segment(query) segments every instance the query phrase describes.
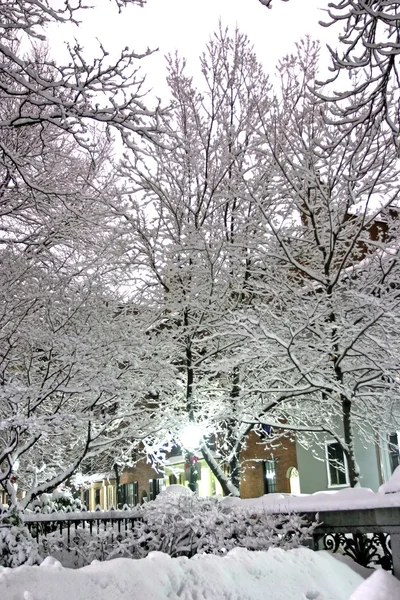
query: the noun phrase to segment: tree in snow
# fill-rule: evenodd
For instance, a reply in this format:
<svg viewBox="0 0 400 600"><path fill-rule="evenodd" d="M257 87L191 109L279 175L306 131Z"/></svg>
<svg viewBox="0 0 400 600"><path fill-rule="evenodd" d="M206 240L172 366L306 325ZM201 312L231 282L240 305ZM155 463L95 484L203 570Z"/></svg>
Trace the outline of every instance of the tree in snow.
<svg viewBox="0 0 400 600"><path fill-rule="evenodd" d="M2 62L0 69L0 84L2 95L17 100L8 118L1 123L2 127L23 129L37 124L49 124L70 134L85 149L93 147L88 136L87 124L93 122L100 123L120 133L126 143L132 143L131 134L150 135L154 128L146 122L153 114L143 105L143 78L138 76L138 60L150 52L139 55L125 47L115 64L111 61L105 48L99 43L99 57L88 62L81 47L77 41L74 46L69 46L69 63L63 66L42 55L39 63L34 63L18 51L21 41L45 43L46 37L46 27L53 23L78 25L79 12L90 7L80 2L75 5L67 0L61 8L54 8L49 0L45 0L40 5L34 0L11 0L0 7L0 28L2 41L0 47ZM144 4L139 0L115 0L119 8L131 4ZM2 151L12 160L14 155L11 151L7 154L7 144L2 140Z"/></svg>
<svg viewBox="0 0 400 600"><path fill-rule="evenodd" d="M170 419L176 440L180 443L182 431L188 425L206 425L207 431L214 434L214 441L223 460L230 467L230 477L226 476L223 465L215 462L210 444L203 438L202 453L226 493L238 493L239 475L238 447L246 435L236 435L239 385L239 370L241 337L220 327L224 315L247 301L245 289L251 263L256 204L240 200L245 188L244 176L250 177L255 159L254 141L258 117L257 108L270 91L268 81L245 36L237 31L232 37L220 27L201 58L201 68L205 85L204 91L199 92L186 72L185 62L170 56L168 64L168 80L173 100L172 113L161 121L164 133L159 144L143 143L135 154L127 155L123 167L131 197L126 196L114 210L121 220L121 236L127 239L126 262L141 294L141 304L151 308L156 316L154 325L148 333L151 343L156 343L163 353L161 360L170 360L170 370L160 373L159 397L166 415Z"/></svg>
<svg viewBox="0 0 400 600"><path fill-rule="evenodd" d="M137 201L118 205L118 213L131 229L129 248L135 248L133 267L140 273L143 300L158 316L148 338L158 343L163 361L171 357L169 370L161 374L158 388L177 440L188 423L203 426L214 436L201 440L202 453L227 493L237 493L240 475L240 452L252 427L270 425L276 435L292 429L301 441L301 432L330 433L342 446L348 462L351 486L358 482L358 469L354 454L354 427L367 439L397 417L398 391L398 275L397 159L388 131L380 130L371 138L345 135L326 118L330 108L311 92L317 71L318 46L307 40L280 65L282 85L273 98L268 83L248 49L246 38L237 33L234 39L220 31L202 58L202 69L209 87L205 95L198 93L178 62L171 59L169 80L175 101L173 116L162 125L169 134L157 148L146 146L123 166ZM224 472L223 465L229 465L229 476ZM222 461L214 460L213 448Z"/></svg>
<svg viewBox="0 0 400 600"><path fill-rule="evenodd" d="M17 476L21 488L27 491L23 504L27 504L38 494L50 490L71 475L84 458L94 457L123 438L127 445L144 435L152 417L151 408L143 403L143 391L152 387L151 374L144 379L133 374L143 352L133 306L126 306L117 268L109 252L110 240L105 226L108 222L101 199L116 193L107 135L114 128L128 145L133 145L133 136L150 136L156 129L147 123L153 115L142 103L142 79L137 76L137 55L126 49L115 64L109 61L106 50L100 48L101 56L89 64L78 44L70 48L70 64L60 65L49 59L46 50L39 46L25 57L20 49L23 42L45 40L46 26L52 23L75 23L83 4L73 5L67 2L57 10L47 0L39 5L31 0L4 2L1 7L0 126L0 264L1 297L0 308L0 484L16 502L12 479ZM117 2L119 7L129 2Z"/></svg>
<svg viewBox="0 0 400 600"><path fill-rule="evenodd" d="M400 32L399 3L394 0L389 0L383 3L378 0L367 1L361 0L344 0L337 4L330 3L327 10L330 20L322 25L329 26L341 23L345 26L343 32L339 37L340 43L337 50L329 48L331 55L333 76L326 83L339 85L334 94L325 94L336 107L334 111L335 123L350 131L354 128L361 134L360 123L364 124L363 134L372 133L379 127L385 126L391 131L395 145L399 148L400 123L399 118L399 59L400 53L398 41ZM352 83L349 88L349 76Z"/></svg>
<svg viewBox="0 0 400 600"><path fill-rule="evenodd" d="M342 0L338 2L325 2L325 8L328 18L320 23L324 27L343 25L342 31L338 37L339 44L337 48L328 47L332 61L330 69L334 74L327 80L323 80L320 85L330 84L327 90L320 89L319 94L321 98L327 99L334 105L332 121L344 131L350 132L356 127L358 135L372 133L384 124L391 130L395 147L399 148L400 123L399 118L399 57L400 53L398 40L400 31L399 4L397 0L388 0L384 2L380 0ZM272 0L258 0L267 7L272 9ZM359 128L362 122L365 128Z"/></svg>
<svg viewBox="0 0 400 600"><path fill-rule="evenodd" d="M359 136L357 128L344 137L340 128L329 124L330 103L322 103L312 92L316 74L318 47L307 40L299 46L297 55L287 57L281 64L282 88L266 118L259 112L265 142L263 159L260 146L259 187L249 186L247 191L258 205L263 216L260 226L269 234L268 244L259 247L249 288L253 296L252 306L231 318L234 331L239 332L241 322L249 340L253 340L253 352L247 351L247 360L257 363L268 376L259 388L258 422L290 429L329 432L340 442L347 459L351 485L357 485L359 473L354 454L354 428L370 440L372 431L378 434L386 427L391 428L398 418L399 392L398 340L399 336L399 254L398 161L389 130L381 129L369 137ZM258 403L248 404L249 422L254 422Z"/></svg>

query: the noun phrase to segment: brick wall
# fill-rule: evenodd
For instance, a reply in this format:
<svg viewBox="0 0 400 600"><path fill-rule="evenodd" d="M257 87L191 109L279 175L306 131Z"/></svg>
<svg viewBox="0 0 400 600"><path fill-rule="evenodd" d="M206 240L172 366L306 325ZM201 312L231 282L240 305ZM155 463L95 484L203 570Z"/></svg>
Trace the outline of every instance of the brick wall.
<svg viewBox="0 0 400 600"><path fill-rule="evenodd" d="M276 482L276 486L277 492L285 492L290 493L290 481L287 475L290 467L297 467L296 445L294 439L285 436L281 439L279 447L266 447L264 443L260 444L261 438L251 431L247 441L247 446L241 453L242 470L241 475L240 493L242 498L260 497L265 493L264 478L263 461L273 459L275 460Z"/></svg>
<svg viewBox="0 0 400 600"><path fill-rule="evenodd" d="M127 483L132 483L136 481L138 482L139 494L139 501L141 501L143 491L146 491L148 500L150 496L150 492L149 479L163 478L163 475L157 472L151 465L146 462L146 459L141 459L134 467L128 468L130 467L125 468L120 478L121 485Z"/></svg>

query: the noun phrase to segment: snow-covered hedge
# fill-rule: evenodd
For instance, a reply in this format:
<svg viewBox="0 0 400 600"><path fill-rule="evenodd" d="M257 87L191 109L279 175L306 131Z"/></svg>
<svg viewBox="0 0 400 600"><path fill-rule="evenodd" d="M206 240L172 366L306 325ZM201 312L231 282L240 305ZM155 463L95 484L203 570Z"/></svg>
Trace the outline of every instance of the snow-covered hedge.
<svg viewBox="0 0 400 600"><path fill-rule="evenodd" d="M286 549L299 546L312 532L313 527L298 515L288 515L256 514L251 510L233 505L228 507L218 498L201 498L192 493L172 494L167 491L154 501L143 505L141 513L142 520L138 522L133 532L133 544L132 549L137 557L145 557L150 551L161 551L173 556L192 556L198 553L224 554L235 547L242 547L252 550L264 550L275 545Z"/></svg>
<svg viewBox="0 0 400 600"><path fill-rule="evenodd" d="M44 493L34 499L29 507L30 510L34 510L36 512L45 514L55 512L59 512L82 511L82 504L80 498L74 498L71 489L65 486L60 486L51 493L50 494Z"/></svg>
<svg viewBox="0 0 400 600"><path fill-rule="evenodd" d="M0 566L7 567L17 567L23 565L31 565L40 564L42 560L39 554L36 542L29 533L28 529L24 526L19 513L15 511L6 511L0 511Z"/></svg>
<svg viewBox="0 0 400 600"><path fill-rule="evenodd" d="M42 560L38 552L37 546L26 528L12 525L9 526L0 524L0 566L9 567L17 567L23 565L30 565L39 564Z"/></svg>
<svg viewBox="0 0 400 600"><path fill-rule="evenodd" d="M265 550L271 547L280 547L286 549L297 547L312 535L313 526L306 522L298 515L275 515L264 513L256 514L251 510L234 505L228 506L218 498L200 498L185 488L164 491L156 500L142 505L139 510L140 520L136 521L132 529L117 535L115 531L104 529L90 535L87 529L78 528L72 536L73 552L66 553L66 542L57 532L48 536L45 547L47 555L55 556L66 566L74 567L83 566L94 560L108 560L119 556L143 558L153 551L161 551L173 557L182 556L191 557L199 553L223 555L235 547L242 547L252 550Z"/></svg>

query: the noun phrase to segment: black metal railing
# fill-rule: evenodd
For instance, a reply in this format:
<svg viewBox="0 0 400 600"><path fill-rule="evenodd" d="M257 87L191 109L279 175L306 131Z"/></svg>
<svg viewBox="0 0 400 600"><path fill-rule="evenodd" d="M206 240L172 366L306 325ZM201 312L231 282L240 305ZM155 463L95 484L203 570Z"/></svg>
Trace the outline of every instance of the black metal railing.
<svg viewBox="0 0 400 600"><path fill-rule="evenodd" d="M316 513L306 513L306 519L320 522L313 532L314 544L314 549L319 550L323 549L333 552L339 552L350 557L359 564L365 567L381 567L386 570L391 570L396 577L400 580L400 507L387 507L383 508L327 511Z"/></svg>
<svg viewBox="0 0 400 600"><path fill-rule="evenodd" d="M71 532L77 532L78 528L84 531L87 530L89 534L98 533L105 530L112 531L117 535L126 535L128 531L134 527L136 521L141 519L139 512L134 510L124 511L101 511L63 512L43 514L39 513L29 513L24 515L24 522L29 531L39 544L40 539L58 530L61 535L65 533L67 542L70 543L71 539Z"/></svg>
<svg viewBox="0 0 400 600"><path fill-rule="evenodd" d="M101 560L107 560L112 555L131 556L133 531L136 523L142 519L137 510L128 510L65 512L44 514L36 513L25 513L23 517L24 523L38 544L39 553L43 556L52 556L57 559L65 566L75 568L90 564L94 559Z"/></svg>
<svg viewBox="0 0 400 600"><path fill-rule="evenodd" d="M304 518L311 523L319 522L313 532L313 546L315 550L325 550L346 555L364 567L379 567L391 571L400 580L400 507L386 507L386 508L343 510L303 513ZM83 548L97 543L97 552L104 539L104 556L113 544L125 545L137 522L141 520L140 512L134 509L125 510L66 512L44 514L30 513L24 515L24 522L31 534L44 550L54 550L54 544L58 543L64 552L80 554Z"/></svg>

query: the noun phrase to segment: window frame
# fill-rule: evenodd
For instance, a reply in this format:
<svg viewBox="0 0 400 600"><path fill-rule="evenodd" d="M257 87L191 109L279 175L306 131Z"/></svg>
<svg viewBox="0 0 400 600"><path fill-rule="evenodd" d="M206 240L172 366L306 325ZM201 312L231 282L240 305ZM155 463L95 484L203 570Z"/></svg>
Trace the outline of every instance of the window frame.
<svg viewBox="0 0 400 600"><path fill-rule="evenodd" d="M264 494L268 494L277 493L277 481L276 464L276 460L273 456L273 458L263 460L263 467L264 489ZM275 477L271 478L267 477L267 473L273 473ZM268 462L270 467L272 465L273 469L266 467ZM268 481L273 481L272 486Z"/></svg>
<svg viewBox="0 0 400 600"><path fill-rule="evenodd" d="M394 471L400 464L400 438L399 431L395 431L389 432L388 437L388 446L389 464L391 473L392 475ZM395 456L397 464L395 466L393 460ZM396 438L396 442L390 440L395 436Z"/></svg>
<svg viewBox="0 0 400 600"><path fill-rule="evenodd" d="M138 480L132 482L128 482L121 485L122 504L130 506L136 506L139 502L139 489ZM132 500L132 502L129 501Z"/></svg>
<svg viewBox="0 0 400 600"><path fill-rule="evenodd" d="M328 484L328 488L342 488L349 487L350 483L349 480L349 476L347 460L346 456L343 450L344 470L346 482L341 484L332 483L331 478L329 456L328 451L328 447L333 444L339 444L338 440L332 439L328 440L325 440L325 460L327 475Z"/></svg>

